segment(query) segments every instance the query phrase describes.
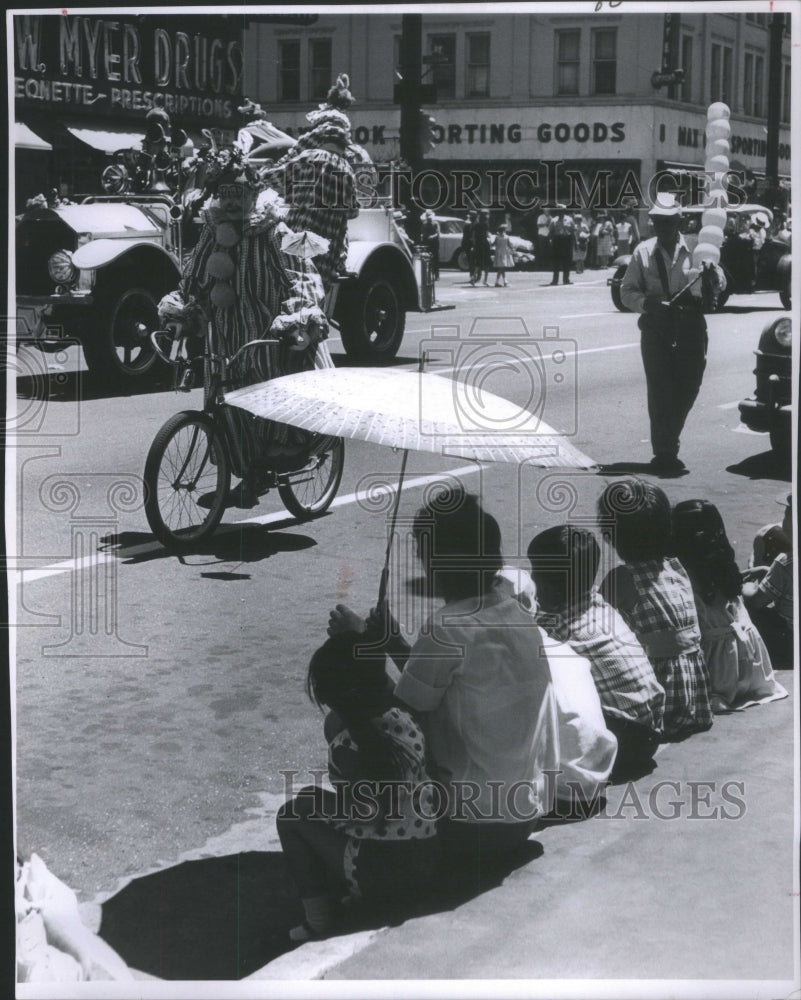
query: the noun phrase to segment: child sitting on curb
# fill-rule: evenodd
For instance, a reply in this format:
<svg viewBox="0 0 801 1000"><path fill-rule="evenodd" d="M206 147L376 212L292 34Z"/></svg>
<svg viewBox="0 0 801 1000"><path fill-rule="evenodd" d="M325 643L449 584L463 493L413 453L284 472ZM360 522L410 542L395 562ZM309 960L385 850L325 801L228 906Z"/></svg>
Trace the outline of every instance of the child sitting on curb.
<svg viewBox="0 0 801 1000"><path fill-rule="evenodd" d="M540 533L529 543L528 552L538 605L537 622L554 638L566 643L577 653L589 660L593 679L600 699L606 727L617 737L618 751L611 778L615 780L639 777L653 769L653 756L661 738L665 694L640 643L617 611L594 588L600 560L600 550L594 534L584 529L562 524Z"/></svg>
<svg viewBox="0 0 801 1000"><path fill-rule="evenodd" d="M600 592L619 611L642 645L665 692L663 727L665 740L676 740L711 727L713 720L708 691L708 679L703 656L697 611L689 578L678 559L672 556L673 550L670 503L663 490L653 484L633 478L610 482L598 500L598 515L602 529L624 564L611 571L602 582Z"/></svg>
<svg viewBox="0 0 801 1000"><path fill-rule="evenodd" d="M419 727L405 708L394 702L384 654L362 655L357 649L365 644L365 636L346 632L329 638L312 656L307 675L307 692L313 701L332 710L325 719L325 733L329 746L329 776L335 792L311 785L278 810L277 829L288 867L299 888L305 916L304 923L290 931L290 939L297 943L327 935L335 923L337 898L346 895L351 900L382 901L415 898L432 885L438 868L438 845L434 817L433 793L425 769L425 743Z"/></svg>

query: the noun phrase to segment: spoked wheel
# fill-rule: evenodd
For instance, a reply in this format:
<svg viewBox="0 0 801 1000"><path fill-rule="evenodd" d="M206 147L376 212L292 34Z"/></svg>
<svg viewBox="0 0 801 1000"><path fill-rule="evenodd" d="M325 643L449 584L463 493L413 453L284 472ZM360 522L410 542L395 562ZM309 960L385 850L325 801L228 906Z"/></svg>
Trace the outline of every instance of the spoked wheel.
<svg viewBox="0 0 801 1000"><path fill-rule="evenodd" d="M187 549L213 532L219 523L225 509L230 483L230 467L225 449L216 432L211 418L201 413L185 411L175 415L166 422L155 437L147 456L144 475L145 489L145 512L151 529L158 540L171 549Z"/></svg>
<svg viewBox="0 0 801 1000"><path fill-rule="evenodd" d="M158 359L150 341L150 333L159 327L156 294L145 288L128 288L118 294L112 290L102 293L99 297L97 329L83 340L83 349L87 365L92 373L111 380L135 380L150 372Z"/></svg>
<svg viewBox="0 0 801 1000"><path fill-rule="evenodd" d="M312 519L321 515L329 508L339 488L344 464L344 441L340 438L319 438L317 444L312 446L312 452L309 463L301 470L280 477L278 489L281 500L288 511L300 520Z"/></svg>

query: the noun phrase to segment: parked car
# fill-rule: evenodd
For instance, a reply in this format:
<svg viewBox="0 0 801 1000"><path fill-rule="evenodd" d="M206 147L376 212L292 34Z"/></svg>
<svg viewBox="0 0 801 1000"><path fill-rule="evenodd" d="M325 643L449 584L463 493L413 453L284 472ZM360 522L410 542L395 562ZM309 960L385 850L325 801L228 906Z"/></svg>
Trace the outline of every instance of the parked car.
<svg viewBox="0 0 801 1000"><path fill-rule="evenodd" d="M65 340L80 341L89 370L107 379L130 381L144 377L159 361L149 337L158 326L157 303L165 293L177 287L180 277L180 235L190 230L169 193L87 196L75 204L34 208L22 215L16 226L16 294L17 340L46 352L63 349ZM349 225L350 244L345 274L327 301L329 317L338 328L347 354L357 360L389 360L398 352L404 333L406 312L425 308L407 241L399 234L389 207L365 209Z"/></svg>
<svg viewBox="0 0 801 1000"><path fill-rule="evenodd" d="M756 352L756 366L754 370L756 381L754 395L740 402L739 407L741 421L752 431L769 432L772 451L779 457L789 462L792 436L792 391L791 368L792 342L792 323L790 317L782 317L766 325L762 331Z"/></svg>
<svg viewBox="0 0 801 1000"><path fill-rule="evenodd" d="M434 216L440 227L440 266L444 268L452 267L465 272L469 269L467 255L462 248L463 231L467 220L446 216ZM524 268L533 265L534 259L534 247L531 242L522 238L511 235L508 237L514 258L516 268ZM490 246L494 244L495 234L490 234Z"/></svg>
<svg viewBox="0 0 801 1000"><path fill-rule="evenodd" d="M749 294L755 291L778 291L783 308L791 309L791 254L789 244L769 236L758 254L755 268L751 243L740 235L742 227L747 225L747 219L761 212L770 222L773 214L761 205L745 204L729 208L728 215L732 232L727 235L721 247L720 265L726 276L727 288L717 299L717 309L722 309L731 294ZM682 233L690 251L696 247L704 206L692 206L682 210ZM619 290L632 255L625 255L614 260L615 273L607 282L614 305L620 312L627 312Z"/></svg>

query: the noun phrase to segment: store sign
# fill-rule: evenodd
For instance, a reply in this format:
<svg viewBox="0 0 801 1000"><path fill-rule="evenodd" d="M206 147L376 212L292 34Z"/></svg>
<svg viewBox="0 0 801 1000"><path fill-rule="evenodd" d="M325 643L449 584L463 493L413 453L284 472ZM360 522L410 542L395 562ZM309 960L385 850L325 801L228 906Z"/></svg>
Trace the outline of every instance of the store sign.
<svg viewBox="0 0 801 1000"><path fill-rule="evenodd" d="M752 157L764 160L767 150L767 141L763 138L747 136L733 132L729 139L731 156L746 157ZM679 125L677 132L677 142L679 147L703 150L705 146L705 127L692 127L685 125ZM791 153L789 142L779 143L779 159L789 161Z"/></svg>
<svg viewBox="0 0 801 1000"><path fill-rule="evenodd" d="M18 15L14 17L15 99L18 109L52 109L82 111L89 108L108 115L141 118L151 107L162 107L179 119L205 122L232 119L242 98L243 56L240 28L235 19L188 16L141 16L130 19L64 15Z"/></svg>

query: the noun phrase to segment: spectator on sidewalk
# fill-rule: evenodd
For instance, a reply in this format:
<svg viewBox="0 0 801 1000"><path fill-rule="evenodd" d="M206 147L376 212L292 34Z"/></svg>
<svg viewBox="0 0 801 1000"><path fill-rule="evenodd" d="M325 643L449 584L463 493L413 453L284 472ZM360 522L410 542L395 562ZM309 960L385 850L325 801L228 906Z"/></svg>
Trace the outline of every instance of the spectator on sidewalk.
<svg viewBox="0 0 801 1000"><path fill-rule="evenodd" d="M439 280L439 258L440 236L440 226L434 216L433 211L427 210L423 215L421 227L421 237L423 246L427 249L431 256L431 262L432 276L434 280Z"/></svg>
<svg viewBox="0 0 801 1000"><path fill-rule="evenodd" d="M483 284L488 286L488 276L491 265L491 252L489 239L490 235L489 226L489 210L483 209L478 215L472 236L474 248L475 269L471 281L471 285L479 282L483 274Z"/></svg>
<svg viewBox="0 0 801 1000"><path fill-rule="evenodd" d="M514 268L515 262L509 239L509 225L502 223L495 238L494 249L494 268L496 272L495 287L507 287L506 271Z"/></svg>
<svg viewBox="0 0 801 1000"><path fill-rule="evenodd" d="M710 686L710 702L715 713L731 711L744 703L751 704L786 697L787 693L775 680L768 651L742 600L743 583L720 513L713 504L702 500L689 500L677 504L673 511L673 525L676 553L691 579L701 632L702 645Z"/></svg>
<svg viewBox="0 0 801 1000"><path fill-rule="evenodd" d="M639 777L652 769L654 755L662 735L665 692L659 682L641 644L619 614L598 592L595 585L600 559L600 549L592 532L563 524L549 529L534 537L527 548L538 606L534 618L552 638L568 644L577 654L588 659L602 709L606 728L617 738L618 748L611 776L613 780Z"/></svg>
<svg viewBox="0 0 801 1000"><path fill-rule="evenodd" d="M462 236L461 248L467 258L468 270L471 285L475 283L475 253L474 232L476 225L478 213L474 210L469 210L466 223L463 229Z"/></svg>
<svg viewBox="0 0 801 1000"><path fill-rule="evenodd" d="M329 708L324 724L332 790L318 785L307 787L278 810L277 829L288 868L299 888L304 911L304 923L290 931L290 939L297 943L327 935L336 925L339 900L375 902L415 899L433 884L439 859L434 818L436 807L425 767L425 741L418 725L404 708L394 701L384 654L365 655L358 650L365 637L346 632L329 638L312 657L307 674L307 694L320 707Z"/></svg>
<svg viewBox="0 0 801 1000"><path fill-rule="evenodd" d="M385 607L370 614L369 627L383 630L385 649L402 671L394 694L422 717L432 775L448 790L447 813L439 825L444 857L473 869L522 848L538 819L553 810L553 785L545 772L558 769L559 755L557 702L546 655L532 634L540 630L514 598L495 586L495 575L502 565L500 530L496 520L484 511L477 497L456 488L441 491L418 511L412 528L430 592L443 600L410 649ZM345 628L368 629L368 623L341 604L331 614L329 635Z"/></svg>
<svg viewBox="0 0 801 1000"><path fill-rule="evenodd" d="M697 611L689 578L679 560L672 556L671 506L664 492L651 483L631 478L609 483L598 500L600 528L624 564L608 573L600 588L601 594L617 609L643 646L666 696L663 723L665 740L676 740L711 727L713 721Z"/></svg>
<svg viewBox="0 0 801 1000"><path fill-rule="evenodd" d="M608 268L613 251L614 245L614 228L611 220L609 216L605 214L599 217L599 222L597 232L597 248L596 253L598 265L601 269Z"/></svg>
<svg viewBox="0 0 801 1000"><path fill-rule="evenodd" d="M572 266L576 235L576 228L572 216L568 215L565 205L557 204L554 210L554 216L551 221L549 230L550 236L550 246L553 274L551 285L557 285L559 272L562 272L562 284L567 285L572 284L569 277Z"/></svg>
<svg viewBox="0 0 801 1000"><path fill-rule="evenodd" d="M584 271L589 247L590 231L585 219L582 215L578 214L574 218L576 229L576 235L573 253L573 261L576 273L581 275Z"/></svg>
<svg viewBox="0 0 801 1000"><path fill-rule="evenodd" d="M776 669L791 669L794 662L794 622L792 493L786 496L784 516L781 526L782 533L790 542L790 551L779 551L766 571L763 567L750 572L743 588L743 599L751 617L765 641Z"/></svg>

